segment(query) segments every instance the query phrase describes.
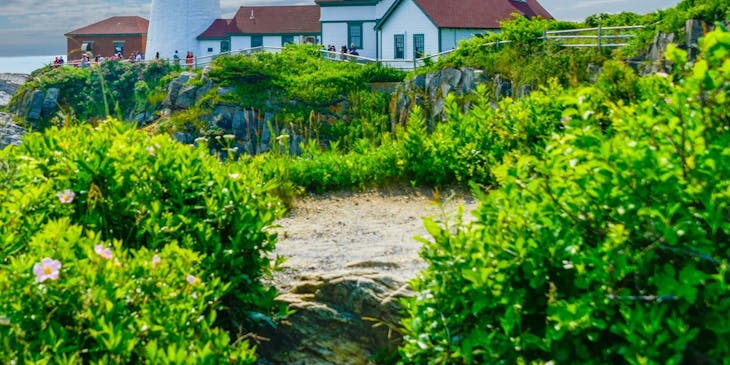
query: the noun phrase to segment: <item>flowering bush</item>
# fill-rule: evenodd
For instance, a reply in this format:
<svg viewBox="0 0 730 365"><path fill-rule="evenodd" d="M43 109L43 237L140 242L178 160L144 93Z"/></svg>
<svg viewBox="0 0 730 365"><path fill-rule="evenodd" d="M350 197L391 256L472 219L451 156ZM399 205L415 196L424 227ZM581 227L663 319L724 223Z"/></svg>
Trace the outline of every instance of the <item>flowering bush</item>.
<svg viewBox="0 0 730 365"><path fill-rule="evenodd" d="M115 121L106 121L95 128L88 124L61 129L51 128L43 134L31 134L25 137L23 144L0 151L0 245L0 265L19 265L20 257L28 269L25 275L31 275L33 265L40 263L39 271L51 270L44 282L55 285L56 265L52 266L43 258L60 261L59 276L66 283L76 280L74 268L80 264L45 251L34 251L28 243L51 222L65 218L71 224L83 227L85 233L99 239L87 248L91 253L77 253L78 259L92 258L114 264L124 248L134 258L150 250L164 251L169 245L176 245L200 255L200 272L181 272L179 278L186 283L186 275L192 275L205 284L217 279L226 284L218 287L216 296L223 306L217 323L236 333L250 329L251 320L266 318L274 304L275 290L261 283L261 277L269 274L273 265L268 255L274 246L275 236L266 230L282 210L279 202L267 192L273 187L264 183L256 171L241 165L222 163L204 147L195 148L178 144L168 136L153 137ZM73 286L63 286L58 291L58 298L70 297ZM75 329L69 329L69 336L84 336ZM112 248L100 241L116 242ZM166 319L183 317L164 315ZM91 288L97 282L87 281ZM160 254L161 259L164 267L165 257ZM16 317L9 322L14 326Z"/></svg>
<svg viewBox="0 0 730 365"><path fill-rule="evenodd" d="M171 243L156 253L147 249L126 250L120 241L113 241L111 246L100 240L100 235L71 224L69 217L49 222L38 232L32 236L23 253L13 256L0 270L0 354L0 363L48 362L55 363L254 363L253 351L244 340L231 346L226 332L212 326L228 286L215 276L207 275L204 282L197 278L204 275L200 263L200 255ZM193 282L185 277L195 275Z"/></svg>

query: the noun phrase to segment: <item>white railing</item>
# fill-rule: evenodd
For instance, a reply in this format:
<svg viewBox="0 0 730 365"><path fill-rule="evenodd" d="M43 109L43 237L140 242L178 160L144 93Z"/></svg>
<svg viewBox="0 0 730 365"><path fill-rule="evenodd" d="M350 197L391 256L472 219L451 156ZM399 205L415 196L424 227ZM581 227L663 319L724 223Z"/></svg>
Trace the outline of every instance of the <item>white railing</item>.
<svg viewBox="0 0 730 365"><path fill-rule="evenodd" d="M645 28L644 25L636 26L600 27L550 31L545 31L538 40L558 42L562 47L603 47L612 48L628 46L627 40L636 36L628 31ZM328 60L339 62L351 62L359 64L368 64L375 63L401 70L409 71L445 57L456 50L453 49L436 54L414 59L378 59L333 51L321 50L322 57ZM215 58L227 55L249 55L261 52L269 52L278 53L282 51L283 47L262 46L221 53L216 55L197 57L193 63L196 68L203 67L211 63ZM487 47L504 45L513 42L509 40L499 40L492 42L485 43L481 46ZM185 60L181 58L181 65L185 65Z"/></svg>
<svg viewBox="0 0 730 365"><path fill-rule="evenodd" d="M545 31L542 40L551 40L559 42L564 47L611 47L609 48L623 47L628 45L627 40L636 36L632 33L628 31L644 28L646 26L641 25L637 26L600 27L550 31Z"/></svg>

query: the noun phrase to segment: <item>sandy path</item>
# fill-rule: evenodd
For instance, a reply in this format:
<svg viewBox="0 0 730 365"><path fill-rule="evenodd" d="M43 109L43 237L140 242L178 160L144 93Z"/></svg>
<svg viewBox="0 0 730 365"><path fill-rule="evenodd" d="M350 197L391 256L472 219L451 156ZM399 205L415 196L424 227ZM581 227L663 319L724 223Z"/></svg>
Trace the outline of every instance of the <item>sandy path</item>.
<svg viewBox="0 0 730 365"><path fill-rule="evenodd" d="M413 236L427 236L422 220L424 216L441 217L440 209L433 201L433 192L413 189L403 189L396 191L374 191L363 193L342 193L307 197L298 201L294 210L286 217L277 222L280 226L276 253L288 258L281 271L275 275L275 281L280 290L290 287L299 275L348 269L372 268L406 280L414 277L426 265L418 255L421 245ZM470 196L458 193L440 194L449 197L443 201L447 214L454 215L458 203L464 206L468 212L478 205Z"/></svg>

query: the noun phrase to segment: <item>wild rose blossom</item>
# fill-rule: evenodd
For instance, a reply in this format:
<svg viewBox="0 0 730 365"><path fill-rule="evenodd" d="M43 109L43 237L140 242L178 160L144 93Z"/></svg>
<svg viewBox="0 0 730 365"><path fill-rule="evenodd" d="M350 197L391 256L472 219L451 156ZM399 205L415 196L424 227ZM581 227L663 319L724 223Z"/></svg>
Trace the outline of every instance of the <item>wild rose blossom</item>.
<svg viewBox="0 0 730 365"><path fill-rule="evenodd" d="M74 192L68 189L64 190L64 191L57 193L57 196L62 204L68 204L73 202L75 196Z"/></svg>
<svg viewBox="0 0 730 365"><path fill-rule="evenodd" d="M95 253L102 257L108 260L110 260L113 258L111 249L107 247L106 249L102 244L97 244L94 248Z"/></svg>
<svg viewBox="0 0 730 365"><path fill-rule="evenodd" d="M156 267L160 264L162 260L161 259L158 255L154 255L152 259L152 267Z"/></svg>
<svg viewBox="0 0 730 365"><path fill-rule="evenodd" d="M200 284L201 280L195 276L191 274L188 274L186 278L189 284L194 285Z"/></svg>
<svg viewBox="0 0 730 365"><path fill-rule="evenodd" d="M155 148L152 146L148 146L146 149L148 153L152 156L155 156Z"/></svg>
<svg viewBox="0 0 730 365"><path fill-rule="evenodd" d="M62 266L60 261L56 260L46 257L41 260L41 262L35 264L33 268L33 272L36 276L36 281L40 283L48 279L57 280L59 276L59 271Z"/></svg>

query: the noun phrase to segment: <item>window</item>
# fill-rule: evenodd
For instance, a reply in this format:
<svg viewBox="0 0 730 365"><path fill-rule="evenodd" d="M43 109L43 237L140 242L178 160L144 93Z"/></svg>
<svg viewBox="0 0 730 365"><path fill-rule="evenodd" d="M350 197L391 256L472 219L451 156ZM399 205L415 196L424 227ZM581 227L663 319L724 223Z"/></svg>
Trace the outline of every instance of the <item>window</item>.
<svg viewBox="0 0 730 365"><path fill-rule="evenodd" d="M228 52L230 52L230 41L228 40L222 40L220 43L220 49L221 53Z"/></svg>
<svg viewBox="0 0 730 365"><path fill-rule="evenodd" d="M94 47L94 42L92 41L83 41L81 47L81 51L85 52L89 51L93 51Z"/></svg>
<svg viewBox="0 0 730 365"><path fill-rule="evenodd" d="M260 47L264 46L263 45L263 36L259 35L253 35L255 36L251 36L251 48Z"/></svg>
<svg viewBox="0 0 730 365"><path fill-rule="evenodd" d="M213 51L213 47L208 47L207 50L208 53L212 53Z"/></svg>
<svg viewBox="0 0 730 365"><path fill-rule="evenodd" d="M363 23L348 23L348 43L347 47L352 47L353 45L357 49L362 49L363 47L362 43L363 35Z"/></svg>
<svg viewBox="0 0 730 365"><path fill-rule="evenodd" d="M394 58L397 59L404 59L405 53L405 36L402 34L395 34L394 37Z"/></svg>
<svg viewBox="0 0 730 365"><path fill-rule="evenodd" d="M414 57L412 58L421 58L425 56L425 39L424 34L414 34L413 37L413 41Z"/></svg>
<svg viewBox="0 0 730 365"><path fill-rule="evenodd" d="M115 54L119 54L124 55L124 46L125 42L123 41L114 41L113 44Z"/></svg>
<svg viewBox="0 0 730 365"><path fill-rule="evenodd" d="M281 37L282 42L282 46L284 46L288 44L293 44L294 42L294 36L290 35L285 35Z"/></svg>

